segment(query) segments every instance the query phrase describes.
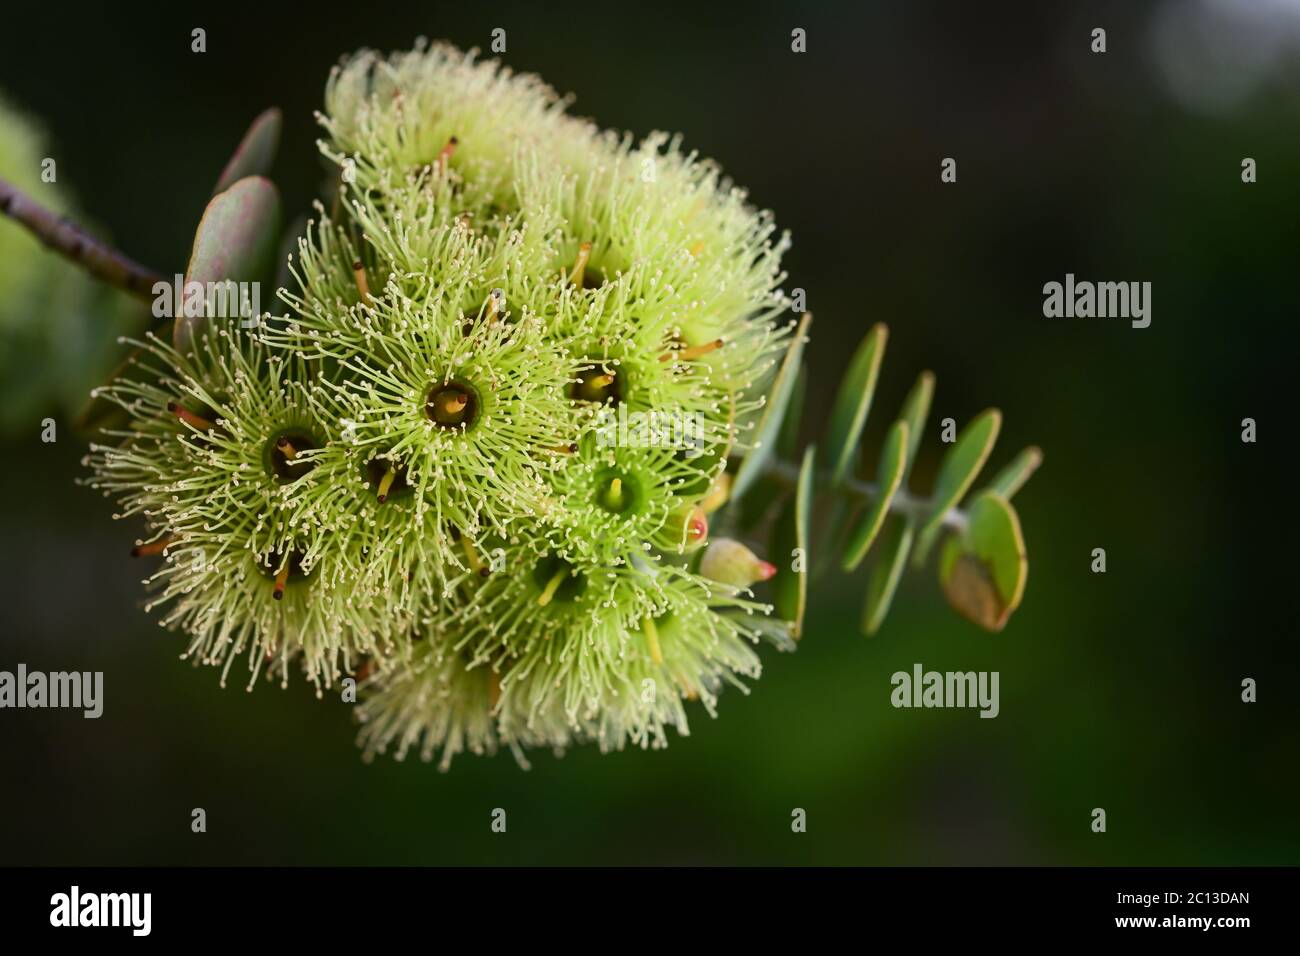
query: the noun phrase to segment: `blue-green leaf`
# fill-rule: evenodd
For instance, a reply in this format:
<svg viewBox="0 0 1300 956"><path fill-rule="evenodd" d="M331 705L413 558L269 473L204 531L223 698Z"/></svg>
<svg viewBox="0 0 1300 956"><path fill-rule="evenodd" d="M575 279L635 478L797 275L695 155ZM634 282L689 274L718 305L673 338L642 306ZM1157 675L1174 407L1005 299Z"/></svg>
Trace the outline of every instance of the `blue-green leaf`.
<svg viewBox="0 0 1300 956"><path fill-rule="evenodd" d="M904 479L909 475L922 439L935 388L935 375L927 370L920 374L904 402L899 418L908 423L909 433Z"/></svg>
<svg viewBox="0 0 1300 956"><path fill-rule="evenodd" d="M777 373L763 411L749 439L750 448L736 472L732 487L732 500L742 497L762 472L774 452L780 427L795 384L806 339L806 333L812 317L810 313L803 315L793 334L785 356Z"/></svg>
<svg viewBox="0 0 1300 956"><path fill-rule="evenodd" d="M797 452L799 432L807 388L807 366L801 363L794 387L784 413L777 443L777 453L782 459L793 460Z"/></svg>
<svg viewBox="0 0 1300 956"><path fill-rule="evenodd" d="M1007 500L995 492L984 492L975 498L969 510L967 526L962 533L952 535L945 541L939 564L940 581L950 604L967 619L989 631L1000 631L1022 600L1027 578L1027 555L1018 517Z"/></svg>
<svg viewBox="0 0 1300 956"><path fill-rule="evenodd" d="M861 436L871 405L888 336L888 328L882 323L877 323L866 335L859 346L842 381L831 415L827 433L827 446L831 461L831 486L839 486L852 470Z"/></svg>
<svg viewBox="0 0 1300 956"><path fill-rule="evenodd" d="M858 522L851 533L842 558L842 568L847 572L856 569L868 551L883 525L891 502L903 479L909 435L909 425L901 420L894 423L883 446L876 476L877 495Z"/></svg>
<svg viewBox="0 0 1300 956"><path fill-rule="evenodd" d="M277 108L270 108L255 118L222 172L213 192L214 196L226 190L239 180L251 176L268 176L278 148L282 124L281 111Z"/></svg>
<svg viewBox="0 0 1300 956"><path fill-rule="evenodd" d="M962 430L942 461L932 497L930 513L920 530L918 544L914 557L916 565L923 563L940 529L946 513L958 504L978 476L994 446L1001 425L1001 413L996 409L989 409L977 416Z"/></svg>
<svg viewBox="0 0 1300 956"><path fill-rule="evenodd" d="M1041 464L1043 457L1041 450L1036 445L1026 448L1001 470L989 484L986 490L996 492L1009 501L1018 492Z"/></svg>
<svg viewBox="0 0 1300 956"><path fill-rule="evenodd" d="M888 520L880 537L877 556L869 577L862 619L862 627L867 636L873 636L879 629L887 614L900 581L914 537L915 524L910 520L895 515Z"/></svg>
<svg viewBox="0 0 1300 956"><path fill-rule="evenodd" d="M210 201L199 224L185 278L186 285L195 282L203 285L231 280L238 282L260 281L273 272L271 266L278 242L280 203L277 189L269 180L255 176L242 179ZM205 316L177 316L174 329L175 347L181 351L187 350L195 332L206 321Z"/></svg>
<svg viewBox="0 0 1300 956"><path fill-rule="evenodd" d="M771 561L778 567L772 582L776 615L790 623L791 636L797 640L802 636L802 626L807 600L808 536L815 471L815 448L811 446L805 451L795 491L786 502L773 532Z"/></svg>

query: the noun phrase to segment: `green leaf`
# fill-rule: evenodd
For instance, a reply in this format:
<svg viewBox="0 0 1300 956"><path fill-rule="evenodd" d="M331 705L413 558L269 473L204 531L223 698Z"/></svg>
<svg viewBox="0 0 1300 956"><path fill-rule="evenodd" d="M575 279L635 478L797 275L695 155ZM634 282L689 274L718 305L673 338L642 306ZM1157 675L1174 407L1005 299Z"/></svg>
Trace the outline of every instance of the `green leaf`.
<svg viewBox="0 0 1300 956"><path fill-rule="evenodd" d="M808 313L803 315L793 335L785 356L775 378L765 406L750 440L751 448L742 461L736 473L732 488L732 498L742 497L763 470L775 449L779 429L797 377L807 332L812 316Z"/></svg>
<svg viewBox="0 0 1300 956"><path fill-rule="evenodd" d="M940 581L950 604L967 619L989 631L1000 631L1022 600L1027 578L1027 556L1018 516L1007 500L995 492L983 492L975 499L970 509L967 527L961 535L952 535L945 541L939 564Z"/></svg>
<svg viewBox="0 0 1300 956"><path fill-rule="evenodd" d="M904 478L909 474L919 449L932 400L935 386L935 375L927 370L920 374L904 402L900 415L901 420L906 421L909 428L909 435Z"/></svg>
<svg viewBox="0 0 1300 956"><path fill-rule="evenodd" d="M213 192L214 196L225 191L237 181L249 176L264 176L268 174L277 152L282 126L282 116L279 108L270 108L256 117L246 132L221 174Z"/></svg>
<svg viewBox="0 0 1300 956"><path fill-rule="evenodd" d="M875 390L889 330L883 323L877 323L863 339L841 384L831 415L827 433L827 444L832 460L830 481L832 486L839 486L849 474L856 458L859 443Z"/></svg>
<svg viewBox="0 0 1300 956"><path fill-rule="evenodd" d="M802 626L807 600L808 532L814 476L814 446L809 446L804 455L795 492L786 502L773 532L771 559L779 569L772 580L776 615L790 623L791 636L797 641L802 635Z"/></svg>
<svg viewBox="0 0 1300 956"><path fill-rule="evenodd" d="M996 492L985 492L974 499L969 512L969 521L965 536L972 552L989 566L999 596L1005 605L1007 614L1016 609L1022 600L1027 578L1027 554L1018 515L1007 499Z"/></svg>
<svg viewBox="0 0 1300 956"><path fill-rule="evenodd" d="M876 561L869 577L862 619L862 628L869 637L877 633L887 614L898 586L913 541L915 524L910 520L895 516L887 521L880 538Z"/></svg>
<svg viewBox="0 0 1300 956"><path fill-rule="evenodd" d="M924 562L942 526L942 522L947 512L958 504L978 476L994 446L1001 425L1001 413L996 409L989 409L977 416L961 432L941 463L932 498L932 509L920 531L914 562L918 566Z"/></svg>
<svg viewBox="0 0 1300 956"><path fill-rule="evenodd" d="M1036 446L1031 446L1026 448L1004 468L996 476L987 486L987 490L998 493L1009 501L1018 492L1041 464L1043 457L1041 449Z"/></svg>
<svg viewBox="0 0 1300 956"><path fill-rule="evenodd" d="M906 421L899 420L892 426L882 449L876 476L878 494L852 531L841 562L844 572L853 571L860 564L882 527L889 510L889 505L902 482L906 461L906 451L909 439L909 427Z"/></svg>
<svg viewBox="0 0 1300 956"><path fill-rule="evenodd" d="M260 177L248 177L240 180L210 201L199 224L185 278L186 284L191 282L260 281L268 274L277 245L280 205L277 189L270 181ZM174 330L174 343L179 352L187 350L195 332L206 320L202 315L177 317Z"/></svg>

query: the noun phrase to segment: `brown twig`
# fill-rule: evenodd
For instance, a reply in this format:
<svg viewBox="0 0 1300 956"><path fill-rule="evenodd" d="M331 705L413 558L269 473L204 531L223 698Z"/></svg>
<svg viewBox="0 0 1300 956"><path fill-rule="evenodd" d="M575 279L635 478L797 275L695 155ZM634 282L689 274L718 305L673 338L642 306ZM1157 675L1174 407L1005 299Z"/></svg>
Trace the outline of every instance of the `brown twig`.
<svg viewBox="0 0 1300 956"><path fill-rule="evenodd" d="M74 223L42 206L5 179L0 178L0 212L23 225L47 246L76 263L100 280L128 291L150 301L155 283L167 280L86 233Z"/></svg>

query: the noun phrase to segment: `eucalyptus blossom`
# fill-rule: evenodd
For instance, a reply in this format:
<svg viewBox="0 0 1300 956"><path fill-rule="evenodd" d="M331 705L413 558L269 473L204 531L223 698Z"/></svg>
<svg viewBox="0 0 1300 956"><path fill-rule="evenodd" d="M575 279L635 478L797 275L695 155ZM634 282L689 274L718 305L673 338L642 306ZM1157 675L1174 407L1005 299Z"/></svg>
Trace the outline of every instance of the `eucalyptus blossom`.
<svg viewBox="0 0 1300 956"><path fill-rule="evenodd" d="M95 394L106 425L87 457L90 485L115 498L141 531L132 553L147 562L148 606L184 637L182 656L229 674L236 664L286 683L293 672L357 705L363 751L438 758L508 749L524 764L528 748L665 746L669 729L686 735L692 713L718 714L725 691L743 693L762 672L761 643L789 651L803 632L815 504L825 504L815 551L840 550L847 571L874 554L863 627L878 629L909 553L919 562L941 538L940 581L959 612L998 630L1023 596L1026 563L1018 520L1008 502L1040 459L1027 451L961 510L1001 422L996 411L976 418L945 456L933 494L924 499L905 488L934 387L928 372L917 382L883 448L874 483L859 477L858 449L886 336L878 325L858 348L828 423L829 471L808 447L799 466L783 460L797 445L799 368L810 317L795 315L780 264L790 239L712 164L661 132L638 141L569 116L566 102L541 81L438 43L387 56L364 50L340 63L326 81L320 152L334 172L284 266L277 310L247 321L188 315L137 340L122 373ZM281 122L272 111L259 118L227 168L197 234L186 279L248 279L274 238L279 196L263 174ZM136 292L149 284L149 270L80 241L51 244ZM32 230L62 234L1 180Z"/></svg>

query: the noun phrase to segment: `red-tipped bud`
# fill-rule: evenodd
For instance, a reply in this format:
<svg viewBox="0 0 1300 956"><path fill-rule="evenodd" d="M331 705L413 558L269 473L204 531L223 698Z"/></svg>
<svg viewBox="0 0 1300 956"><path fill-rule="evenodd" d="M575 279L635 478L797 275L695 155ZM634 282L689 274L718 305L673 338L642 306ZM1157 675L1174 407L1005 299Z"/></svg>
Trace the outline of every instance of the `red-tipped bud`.
<svg viewBox="0 0 1300 956"><path fill-rule="evenodd" d="M711 543L700 561L700 573L713 580L737 587L747 588L756 583L768 580L775 575L777 568L772 564L759 558L745 545L732 539L720 538Z"/></svg>
<svg viewBox="0 0 1300 956"><path fill-rule="evenodd" d="M664 545L680 552L688 552L694 550L706 542L708 534L708 521L704 512L697 504L682 504L668 515L664 527L659 536Z"/></svg>

